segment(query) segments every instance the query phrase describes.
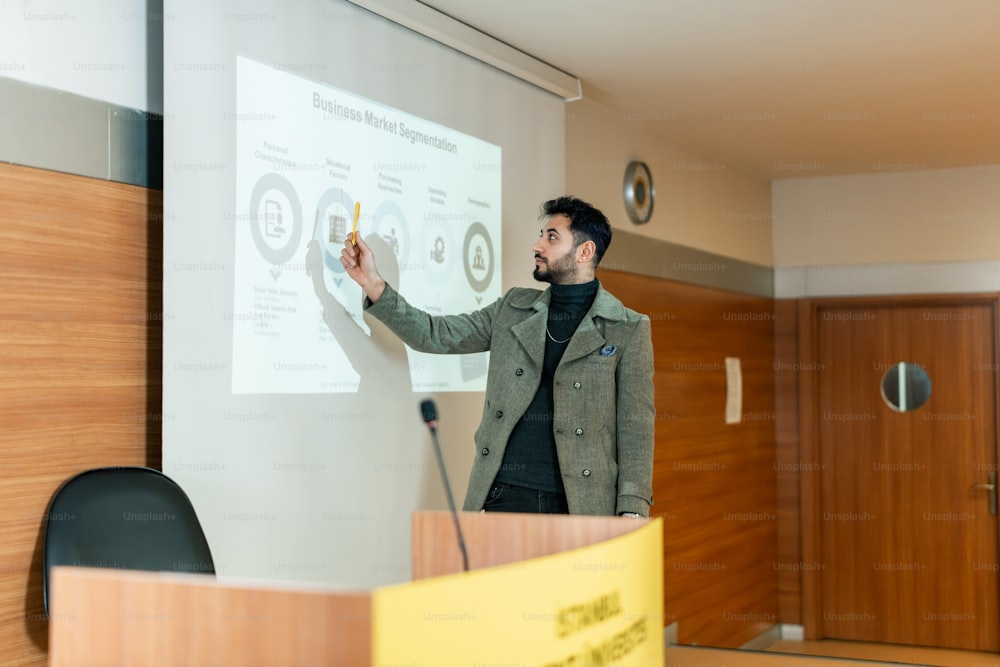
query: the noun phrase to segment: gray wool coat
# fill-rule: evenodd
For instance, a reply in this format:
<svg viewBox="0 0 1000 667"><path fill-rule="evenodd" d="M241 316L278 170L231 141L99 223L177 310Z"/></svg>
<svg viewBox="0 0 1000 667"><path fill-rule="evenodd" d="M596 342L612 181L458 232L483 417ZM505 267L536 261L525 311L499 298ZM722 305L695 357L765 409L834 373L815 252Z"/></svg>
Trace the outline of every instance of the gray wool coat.
<svg viewBox="0 0 1000 667"><path fill-rule="evenodd" d="M602 286L568 345L555 373L553 428L561 474L570 514L611 515L632 511L647 517L652 503L652 477L655 413L653 394L653 357L650 318L627 308ZM482 420L475 434L476 453L463 508L466 512L481 510L501 464L510 434L527 409L539 385L543 361L550 291L515 287L491 305L464 315L431 315L412 306L389 285L376 303L365 300L366 311L384 323L414 350L431 353L467 353L491 351Z"/></svg>

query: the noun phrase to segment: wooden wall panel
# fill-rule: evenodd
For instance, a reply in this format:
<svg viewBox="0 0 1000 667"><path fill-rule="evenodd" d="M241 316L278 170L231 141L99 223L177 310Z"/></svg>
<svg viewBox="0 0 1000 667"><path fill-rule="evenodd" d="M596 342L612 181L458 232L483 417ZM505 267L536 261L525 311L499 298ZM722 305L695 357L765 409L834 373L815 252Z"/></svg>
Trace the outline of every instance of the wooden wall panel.
<svg viewBox="0 0 1000 667"><path fill-rule="evenodd" d="M600 271L601 282L627 304L651 316L653 333L657 419L653 514L665 519L664 573L666 622L678 622L678 642L728 647L740 646L778 623L777 530L774 339L776 318L773 300L612 271ZM740 357L743 374L742 423L725 424L726 357Z"/></svg>
<svg viewBox="0 0 1000 667"><path fill-rule="evenodd" d="M779 621L786 624L802 625L801 604L801 575L803 570L815 570L819 564L804 562L802 558L800 522L800 474L815 474L814 465L803 464L799 449L798 395L800 374L815 372L811 368L803 366L798 353L798 300L776 300L775 305L775 350L774 357L775 385L777 512L777 562Z"/></svg>
<svg viewBox="0 0 1000 667"><path fill-rule="evenodd" d="M160 465L162 225L162 192L43 170L0 164L0 274L3 286L0 305L0 501L0 664L46 665L47 629L41 594L41 547L48 503L56 488L68 477L88 468L112 465Z"/></svg>

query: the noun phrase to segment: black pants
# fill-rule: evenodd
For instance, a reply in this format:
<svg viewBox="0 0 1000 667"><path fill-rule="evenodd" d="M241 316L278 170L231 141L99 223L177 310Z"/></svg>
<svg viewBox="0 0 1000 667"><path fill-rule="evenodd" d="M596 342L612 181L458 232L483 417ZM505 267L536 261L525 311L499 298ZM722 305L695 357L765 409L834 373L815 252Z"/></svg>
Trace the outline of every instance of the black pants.
<svg viewBox="0 0 1000 667"><path fill-rule="evenodd" d="M568 514L568 507L565 494L545 491L509 484L500 482L492 485L483 508L487 511L500 512L554 514Z"/></svg>

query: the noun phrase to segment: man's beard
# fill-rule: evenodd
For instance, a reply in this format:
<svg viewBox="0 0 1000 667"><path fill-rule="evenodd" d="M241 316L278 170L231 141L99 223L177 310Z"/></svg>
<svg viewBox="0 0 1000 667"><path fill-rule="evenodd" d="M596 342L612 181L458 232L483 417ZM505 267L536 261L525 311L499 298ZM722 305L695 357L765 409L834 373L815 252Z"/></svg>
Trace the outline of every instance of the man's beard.
<svg viewBox="0 0 1000 667"><path fill-rule="evenodd" d="M556 259L552 264L547 260L542 260L545 262L543 266L536 265L533 271L533 276L535 280L542 282L547 282L553 284L564 284L566 280L574 275L574 267L572 254L568 254L563 257Z"/></svg>

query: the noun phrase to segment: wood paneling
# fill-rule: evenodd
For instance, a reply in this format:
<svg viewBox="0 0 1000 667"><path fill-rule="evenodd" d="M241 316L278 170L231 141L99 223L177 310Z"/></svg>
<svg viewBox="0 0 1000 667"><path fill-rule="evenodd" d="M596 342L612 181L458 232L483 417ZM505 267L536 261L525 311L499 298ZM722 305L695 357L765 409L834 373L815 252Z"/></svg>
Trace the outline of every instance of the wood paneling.
<svg viewBox="0 0 1000 667"><path fill-rule="evenodd" d="M162 666L227 665L271 667L275 665L322 665L371 666L373 605L370 592L316 590L225 582L201 575L57 567L53 610L51 666L56 667L78 667L82 665Z"/></svg>
<svg viewBox="0 0 1000 667"><path fill-rule="evenodd" d="M46 664L47 629L41 594L41 548L49 499L62 482L80 470L109 465L160 465L162 225L162 197L160 191L0 163L0 274L3 280L0 313L0 489L0 664Z"/></svg>
<svg viewBox="0 0 1000 667"><path fill-rule="evenodd" d="M786 624L801 624L801 575L804 570L815 570L818 566L814 563L806 563L802 558L799 505L800 495L800 474L815 474L811 466L803 465L799 451L798 384L800 374L814 372L811 368L800 363L798 352L798 302L794 300L776 300L775 305L775 334L774 361L775 383L777 514L777 562L779 622Z"/></svg>
<svg viewBox="0 0 1000 667"><path fill-rule="evenodd" d="M492 567L577 549L624 535L647 523L650 519L635 519L601 516L580 516L503 513L459 512L459 519L468 557L469 570ZM448 512L419 511L412 515L412 564L414 580L463 572L463 562L452 515Z"/></svg>
<svg viewBox="0 0 1000 667"><path fill-rule="evenodd" d="M678 642L731 647L742 645L778 622L777 532L774 341L775 319L773 300L612 271L600 271L599 278L622 302L650 316L655 353L655 381L657 417L653 515L665 518L664 559L666 623L678 622ZM725 424L726 357L739 357L743 374L742 423Z"/></svg>

